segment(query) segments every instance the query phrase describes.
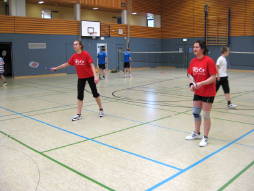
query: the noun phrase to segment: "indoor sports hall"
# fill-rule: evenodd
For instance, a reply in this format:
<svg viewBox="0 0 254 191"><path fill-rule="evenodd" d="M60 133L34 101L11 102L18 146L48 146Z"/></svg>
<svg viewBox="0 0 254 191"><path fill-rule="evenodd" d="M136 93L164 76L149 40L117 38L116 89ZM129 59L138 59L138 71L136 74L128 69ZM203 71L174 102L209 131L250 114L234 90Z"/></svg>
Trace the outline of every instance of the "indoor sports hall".
<svg viewBox="0 0 254 191"><path fill-rule="evenodd" d="M254 0L126 0L0 0L0 191L154 191L254 191L254 16Z"/></svg>

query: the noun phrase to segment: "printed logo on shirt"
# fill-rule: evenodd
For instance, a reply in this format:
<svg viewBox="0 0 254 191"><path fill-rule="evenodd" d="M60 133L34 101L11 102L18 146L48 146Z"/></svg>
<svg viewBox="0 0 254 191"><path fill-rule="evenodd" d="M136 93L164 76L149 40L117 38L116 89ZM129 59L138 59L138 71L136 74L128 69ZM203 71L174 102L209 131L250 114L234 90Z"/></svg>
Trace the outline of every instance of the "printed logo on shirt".
<svg viewBox="0 0 254 191"><path fill-rule="evenodd" d="M74 61L76 66L79 65L85 65L85 61L84 60L80 60L76 59Z"/></svg>
<svg viewBox="0 0 254 191"><path fill-rule="evenodd" d="M198 67L193 67L193 75L206 75L206 70L204 68Z"/></svg>

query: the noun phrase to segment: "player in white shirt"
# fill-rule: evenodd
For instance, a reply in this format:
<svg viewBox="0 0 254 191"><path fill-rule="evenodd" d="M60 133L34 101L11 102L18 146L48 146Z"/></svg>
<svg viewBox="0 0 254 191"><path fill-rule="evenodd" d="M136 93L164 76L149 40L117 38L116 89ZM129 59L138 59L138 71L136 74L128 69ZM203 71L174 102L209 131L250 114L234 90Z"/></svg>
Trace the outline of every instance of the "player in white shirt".
<svg viewBox="0 0 254 191"><path fill-rule="evenodd" d="M229 84L228 80L227 67L227 62L226 57L229 56L229 48L227 47L223 47L221 51L221 56L217 59L216 66L217 64L218 73L216 87L216 91L218 91L220 87L221 86L222 86L227 104L229 109L234 109L238 106L234 104L232 104L231 100Z"/></svg>

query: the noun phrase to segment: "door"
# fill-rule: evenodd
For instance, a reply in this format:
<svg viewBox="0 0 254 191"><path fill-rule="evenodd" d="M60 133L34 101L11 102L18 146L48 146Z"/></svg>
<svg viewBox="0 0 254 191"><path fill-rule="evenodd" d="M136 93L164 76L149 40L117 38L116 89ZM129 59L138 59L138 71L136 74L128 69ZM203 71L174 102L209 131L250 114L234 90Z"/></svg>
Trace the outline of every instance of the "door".
<svg viewBox="0 0 254 191"><path fill-rule="evenodd" d="M12 65L12 43L10 42L0 42L0 57L2 57L5 63L4 67L5 71L4 75L7 76L11 77L13 76Z"/></svg>

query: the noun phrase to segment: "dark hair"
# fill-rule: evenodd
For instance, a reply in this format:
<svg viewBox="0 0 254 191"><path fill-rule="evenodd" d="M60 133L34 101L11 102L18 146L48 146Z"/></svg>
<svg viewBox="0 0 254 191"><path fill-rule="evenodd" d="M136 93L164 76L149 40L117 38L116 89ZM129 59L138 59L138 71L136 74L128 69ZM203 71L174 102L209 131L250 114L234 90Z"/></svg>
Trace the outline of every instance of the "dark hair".
<svg viewBox="0 0 254 191"><path fill-rule="evenodd" d="M221 49L221 54L225 54L224 53L229 51L229 47L223 46Z"/></svg>
<svg viewBox="0 0 254 191"><path fill-rule="evenodd" d="M84 45L83 45L82 41L78 40L73 41L76 42L78 42L81 47L82 51L84 49Z"/></svg>
<svg viewBox="0 0 254 191"><path fill-rule="evenodd" d="M206 55L208 54L208 50L205 42L200 40L198 40L194 42L195 43L193 44L198 43L200 47L203 51L203 54Z"/></svg>

